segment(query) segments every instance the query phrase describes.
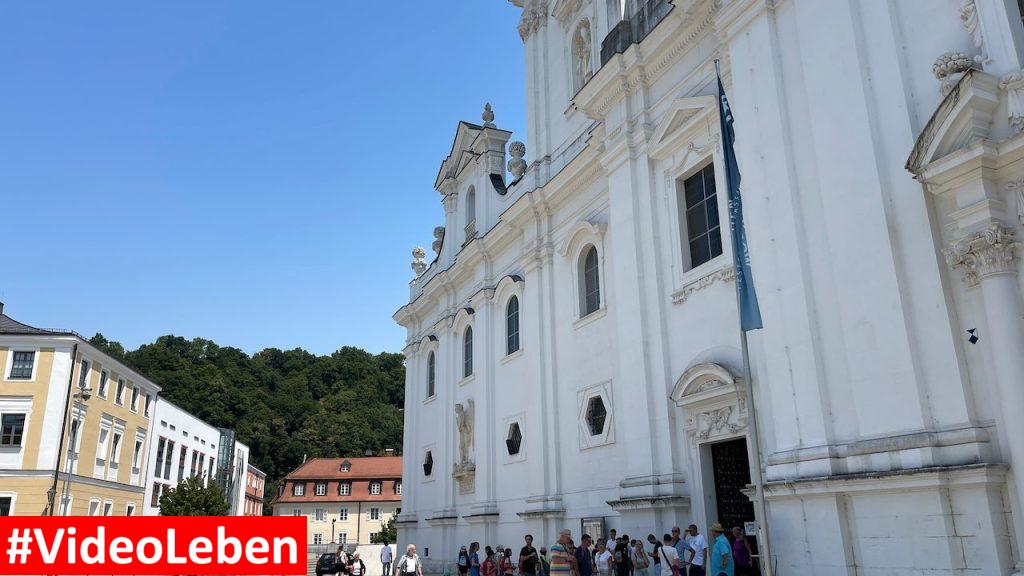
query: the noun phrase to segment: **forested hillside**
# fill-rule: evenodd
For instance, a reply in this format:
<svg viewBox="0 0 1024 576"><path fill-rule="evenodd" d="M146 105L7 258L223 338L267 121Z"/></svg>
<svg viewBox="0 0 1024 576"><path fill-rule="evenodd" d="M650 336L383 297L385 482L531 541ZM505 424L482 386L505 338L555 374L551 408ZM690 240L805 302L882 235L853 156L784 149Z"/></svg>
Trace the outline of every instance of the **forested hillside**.
<svg viewBox="0 0 1024 576"><path fill-rule="evenodd" d="M98 334L89 341L96 346L121 359L163 388L161 395L213 425L235 429L240 440L251 447L251 462L268 474L267 501L276 493L276 481L302 462L304 456L356 456L389 448L402 449L404 382L403 356L396 353L371 354L358 348L344 347L329 356L318 356L300 349L289 350L267 349L250 356L239 349L219 346L210 340L164 336L131 352Z"/></svg>

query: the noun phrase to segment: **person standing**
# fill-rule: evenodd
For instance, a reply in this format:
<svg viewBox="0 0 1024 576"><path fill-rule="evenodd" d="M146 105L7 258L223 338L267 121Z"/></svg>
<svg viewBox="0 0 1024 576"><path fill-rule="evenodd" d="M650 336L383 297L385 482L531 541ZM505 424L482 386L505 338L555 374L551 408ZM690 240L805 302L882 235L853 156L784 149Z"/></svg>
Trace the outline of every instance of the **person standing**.
<svg viewBox="0 0 1024 576"><path fill-rule="evenodd" d="M533 542L533 535L527 534L524 539L525 544L521 549L519 559L519 563L520 573L524 576L538 576L537 572L539 560L537 550L532 546Z"/></svg>
<svg viewBox="0 0 1024 576"><path fill-rule="evenodd" d="M648 542L652 545L652 551L650 555L653 562L652 570L650 570L650 576L660 576L662 567L661 564L661 555L660 550L662 546L662 543L658 541L654 534L649 534L647 538Z"/></svg>
<svg viewBox="0 0 1024 576"><path fill-rule="evenodd" d="M681 570L685 573L686 572L687 560L689 557L689 546L681 531L680 527L676 526L671 530L672 538L672 545L678 556Z"/></svg>
<svg viewBox="0 0 1024 576"><path fill-rule="evenodd" d="M739 526L735 526L732 531L733 533L732 550L736 576L754 576L752 562L752 550L743 528Z"/></svg>
<svg viewBox="0 0 1024 576"><path fill-rule="evenodd" d="M724 529L720 523L715 523L711 528L711 534L714 541L710 556L707 562L707 572L713 576L735 576L734 571L734 564L731 545L724 534Z"/></svg>
<svg viewBox="0 0 1024 576"><path fill-rule="evenodd" d="M568 551L571 538L571 532L567 529L563 529L560 533L557 543L551 547L550 572L551 576L570 576L572 568L572 558Z"/></svg>
<svg viewBox="0 0 1024 576"><path fill-rule="evenodd" d="M593 576L594 562L591 548L592 544L592 540L590 534L584 534L581 538L581 545L575 550L574 554L576 561L579 576Z"/></svg>
<svg viewBox="0 0 1024 576"><path fill-rule="evenodd" d="M707 542L705 537L699 533L697 525L691 524L688 528L687 542L690 550L688 561L690 565L689 576L705 576L705 560L707 557Z"/></svg>
<svg viewBox="0 0 1024 576"><path fill-rule="evenodd" d="M607 543L604 539L599 539L598 542L595 560L598 576L610 576L613 572L613 566L612 553L608 550Z"/></svg>
<svg viewBox="0 0 1024 576"><path fill-rule="evenodd" d="M632 564L634 576L648 576L648 570L651 563L648 555L641 540L638 539L631 542L631 550L630 559Z"/></svg>
<svg viewBox="0 0 1024 576"><path fill-rule="evenodd" d="M352 557L351 563L349 567L349 573L353 576L366 576L366 568L364 563L360 558L360 554L357 552L355 552Z"/></svg>
<svg viewBox="0 0 1024 576"><path fill-rule="evenodd" d="M504 556L501 560L501 573L505 576L514 576L515 568L511 557L512 551L512 547L505 548Z"/></svg>
<svg viewBox="0 0 1024 576"><path fill-rule="evenodd" d="M382 566L382 574L385 576L390 576L393 560L393 553L388 542L384 540L380 555L380 559Z"/></svg>
<svg viewBox="0 0 1024 576"><path fill-rule="evenodd" d="M548 551L546 547L541 547L540 552L539 558L540 572L541 576L550 576L550 566L548 558Z"/></svg>
<svg viewBox="0 0 1024 576"><path fill-rule="evenodd" d="M461 546L457 559L457 568L460 576L468 576L469 570L469 554L466 546Z"/></svg>
<svg viewBox="0 0 1024 576"><path fill-rule="evenodd" d="M482 564L482 576L497 576L497 571L496 556L494 551L489 545L485 547L485 558Z"/></svg>
<svg viewBox="0 0 1024 576"><path fill-rule="evenodd" d="M423 576L422 565L416 551L416 546L410 543L407 547L406 554L399 560L394 569L396 576Z"/></svg>
<svg viewBox="0 0 1024 576"><path fill-rule="evenodd" d="M682 572L681 560L672 544L672 536L669 534L664 534L663 539L663 546L660 548L662 576L680 576Z"/></svg>
<svg viewBox="0 0 1024 576"><path fill-rule="evenodd" d="M470 576L481 576L481 563L479 553L480 546L479 542L472 542L469 549L469 572Z"/></svg>

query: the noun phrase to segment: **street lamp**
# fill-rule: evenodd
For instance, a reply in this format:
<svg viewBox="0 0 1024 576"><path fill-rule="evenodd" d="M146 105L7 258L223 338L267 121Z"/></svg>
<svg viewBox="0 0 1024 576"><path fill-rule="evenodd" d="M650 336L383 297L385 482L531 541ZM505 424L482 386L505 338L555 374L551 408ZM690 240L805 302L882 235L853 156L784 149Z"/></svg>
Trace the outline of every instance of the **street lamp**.
<svg viewBox="0 0 1024 576"><path fill-rule="evenodd" d="M335 541L335 524L337 520L336 518L332 518L332 532L331 543L333 544Z"/></svg>

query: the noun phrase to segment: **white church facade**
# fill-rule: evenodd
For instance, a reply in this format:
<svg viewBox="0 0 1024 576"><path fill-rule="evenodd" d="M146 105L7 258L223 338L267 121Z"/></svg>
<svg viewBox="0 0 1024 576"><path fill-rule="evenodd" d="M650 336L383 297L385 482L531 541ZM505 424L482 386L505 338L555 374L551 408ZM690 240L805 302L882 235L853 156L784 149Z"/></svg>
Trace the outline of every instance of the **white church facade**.
<svg viewBox="0 0 1024 576"><path fill-rule="evenodd" d="M461 122L435 182L446 220L434 232L433 255L415 249L409 302L394 317L408 331L403 500L398 544L416 543L422 556L449 563L467 543L518 545L527 531L548 547L562 528L662 534L674 525L739 524L754 517L748 498L748 429L713 60L718 59L733 112L751 263L765 328L750 333L750 351L774 559L779 574L1024 574L1024 313L1020 264L1024 217L1024 32L1019 4L1011 0L511 0L522 9L528 114L525 146L499 127L489 106L480 124Z"/></svg>

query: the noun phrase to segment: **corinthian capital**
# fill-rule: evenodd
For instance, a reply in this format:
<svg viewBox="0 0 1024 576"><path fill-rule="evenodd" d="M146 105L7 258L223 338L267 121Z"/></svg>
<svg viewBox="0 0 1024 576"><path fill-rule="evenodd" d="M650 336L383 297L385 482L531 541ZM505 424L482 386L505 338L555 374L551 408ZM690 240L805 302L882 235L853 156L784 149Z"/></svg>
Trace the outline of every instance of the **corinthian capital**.
<svg viewBox="0 0 1024 576"><path fill-rule="evenodd" d="M547 18L547 0L525 0L518 29L522 40L525 42L529 36L545 25Z"/></svg>
<svg viewBox="0 0 1024 576"><path fill-rule="evenodd" d="M963 281L970 286L977 286L980 281L989 276L1004 274L1016 274L1020 255L1021 243L1015 241L1015 231L993 222L986 229L956 241L944 251L947 262L952 269L961 269Z"/></svg>

